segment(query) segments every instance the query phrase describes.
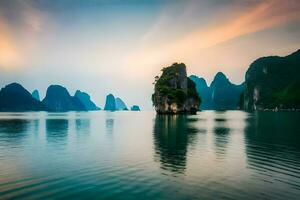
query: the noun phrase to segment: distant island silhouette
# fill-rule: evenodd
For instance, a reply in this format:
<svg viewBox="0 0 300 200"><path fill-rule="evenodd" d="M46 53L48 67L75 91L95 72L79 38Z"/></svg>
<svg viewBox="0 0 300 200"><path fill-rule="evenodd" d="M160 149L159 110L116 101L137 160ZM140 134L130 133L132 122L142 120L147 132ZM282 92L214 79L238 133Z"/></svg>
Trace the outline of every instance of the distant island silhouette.
<svg viewBox="0 0 300 200"><path fill-rule="evenodd" d="M109 94L106 96L106 100L104 110L109 111L127 111L129 110L127 106L123 100L119 97L115 97L113 94ZM139 108L138 110L134 110L130 109L133 111L139 111Z"/></svg>
<svg viewBox="0 0 300 200"><path fill-rule="evenodd" d="M49 110L44 104L35 98L21 85L17 83L11 83L0 90L0 111L23 112L21 111L45 111Z"/></svg>
<svg viewBox="0 0 300 200"><path fill-rule="evenodd" d="M66 112L69 111L91 111L102 110L91 99L90 95L88 93L77 90L74 96L71 96L67 89L65 87L58 85L50 85L47 90L46 95L44 99L40 101L39 90L34 90L31 95L21 84L17 83L11 83L0 90L0 111L5 112L13 112L36 111ZM125 110L123 111L129 110L123 100L119 97L115 99L111 93L108 97L104 110L112 111ZM138 105L133 105L131 108L132 111L139 111L140 109Z"/></svg>
<svg viewBox="0 0 300 200"><path fill-rule="evenodd" d="M88 111L101 110L101 108L96 105L91 99L90 95L85 92L83 92L79 90L78 89L75 93L74 97L77 97Z"/></svg>
<svg viewBox="0 0 300 200"><path fill-rule="evenodd" d="M77 96L71 96L68 91L67 89L62 86L58 85L52 85L48 87L45 98L41 102L51 111L61 112L70 111L87 111L87 109L82 102Z"/></svg>
<svg viewBox="0 0 300 200"><path fill-rule="evenodd" d="M230 82L228 78L222 72L218 72L215 76L210 86L208 86L204 78L200 78L194 75L188 77L195 82L197 91L201 95L202 101L200 108L202 110L233 110L240 109L240 99L242 94L244 90L244 83L240 84L241 85L236 85Z"/></svg>
<svg viewBox="0 0 300 200"><path fill-rule="evenodd" d="M300 110L300 50L297 51L285 57L273 56L259 58L250 64L245 76L245 81L239 85L232 84L223 72L218 72L209 87L204 79L195 75L187 76L185 63L175 63L168 67L162 69L162 75L155 77L154 93L151 98L158 114L196 113L199 110L235 110L239 109L248 111L265 110ZM89 111L100 110L100 107L95 104L88 93L77 90L72 97L65 87L58 85L50 85L47 90L45 98L40 100L39 90L34 90L31 95L20 83L11 83L0 89L0 111L5 112L42 111L62 112L71 111ZM109 93L106 97L104 109L108 111L129 110L124 100ZM140 106L134 105L129 108L134 111L140 111Z"/></svg>

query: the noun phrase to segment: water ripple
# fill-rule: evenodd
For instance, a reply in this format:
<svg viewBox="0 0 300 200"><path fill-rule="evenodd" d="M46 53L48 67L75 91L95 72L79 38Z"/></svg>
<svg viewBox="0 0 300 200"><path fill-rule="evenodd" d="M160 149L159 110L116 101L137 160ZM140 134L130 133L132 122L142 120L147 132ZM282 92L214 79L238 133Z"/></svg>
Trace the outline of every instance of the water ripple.
<svg viewBox="0 0 300 200"><path fill-rule="evenodd" d="M244 113L239 111L217 112L208 111L194 116L157 116L152 112L143 112L137 113L129 112L57 113L0 113L0 199L184 199L298 199L300 195L300 153L298 127L295 122L295 114L281 113L276 113L276 116L257 113ZM280 123L275 120L285 118Z"/></svg>

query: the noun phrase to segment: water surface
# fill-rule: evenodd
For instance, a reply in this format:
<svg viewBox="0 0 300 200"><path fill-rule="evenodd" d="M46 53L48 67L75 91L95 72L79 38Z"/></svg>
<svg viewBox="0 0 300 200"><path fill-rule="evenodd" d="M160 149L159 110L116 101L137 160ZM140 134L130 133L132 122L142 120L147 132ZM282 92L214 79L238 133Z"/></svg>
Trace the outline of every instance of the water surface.
<svg viewBox="0 0 300 200"><path fill-rule="evenodd" d="M238 111L219 112L207 111L191 116L158 116L153 112L101 112L79 112L57 113L36 112L22 113L0 113L0 199L58 199L62 198L79 199L260 199L299 199L300 193L300 132L299 125L300 113L284 112L247 113Z"/></svg>

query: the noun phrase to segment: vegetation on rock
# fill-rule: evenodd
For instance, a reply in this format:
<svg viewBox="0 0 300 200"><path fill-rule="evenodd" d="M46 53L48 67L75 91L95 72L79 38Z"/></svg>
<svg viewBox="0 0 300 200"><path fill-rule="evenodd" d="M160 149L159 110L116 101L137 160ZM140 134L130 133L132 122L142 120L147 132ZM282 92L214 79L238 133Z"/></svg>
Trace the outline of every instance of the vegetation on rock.
<svg viewBox="0 0 300 200"><path fill-rule="evenodd" d="M175 63L168 67L162 69L162 74L160 77L156 76L154 85L155 83L154 93L152 96L152 101L155 108L158 113L163 114L189 113L196 113L199 107L201 100L196 90L196 84L192 80L187 77L185 64L181 63Z"/></svg>
<svg viewBox="0 0 300 200"><path fill-rule="evenodd" d="M253 62L250 66L246 73L246 78L244 101L244 108L250 111L254 110L275 109L300 109L300 80L299 76L300 72L300 49L294 53L285 57L273 56L266 57L260 58Z"/></svg>

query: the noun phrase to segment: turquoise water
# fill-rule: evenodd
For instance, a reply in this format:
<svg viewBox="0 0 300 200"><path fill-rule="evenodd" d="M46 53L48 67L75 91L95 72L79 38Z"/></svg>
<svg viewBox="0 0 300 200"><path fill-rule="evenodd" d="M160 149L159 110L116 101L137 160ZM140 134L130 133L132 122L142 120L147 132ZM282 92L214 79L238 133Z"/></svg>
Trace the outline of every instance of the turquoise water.
<svg viewBox="0 0 300 200"><path fill-rule="evenodd" d="M47 113L43 112L23 113L0 113L0 199L57 199L61 198L80 199L222 199L299 199L300 193L300 113L284 112L247 113L238 111L219 112L207 111L191 116L158 116L153 112L100 112L91 112Z"/></svg>

